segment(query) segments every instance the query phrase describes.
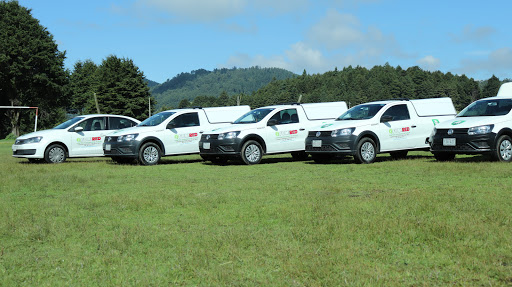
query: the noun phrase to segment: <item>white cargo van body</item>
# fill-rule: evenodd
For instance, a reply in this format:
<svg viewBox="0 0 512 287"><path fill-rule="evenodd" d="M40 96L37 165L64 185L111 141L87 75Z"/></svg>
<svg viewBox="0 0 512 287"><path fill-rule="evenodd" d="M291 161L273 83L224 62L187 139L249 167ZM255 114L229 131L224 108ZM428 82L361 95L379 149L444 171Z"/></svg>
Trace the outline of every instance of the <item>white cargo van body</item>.
<svg viewBox="0 0 512 287"><path fill-rule="evenodd" d="M377 101L356 106L344 113L335 121L315 127L310 132L306 140L306 152L313 155L314 160L318 162L327 162L339 155L353 155L357 163L370 163L374 161L377 153L390 152L393 157L401 158L406 156L409 150L427 150L429 146L426 140L437 123L454 117L456 112L452 102L450 98L437 98L433 99Z"/></svg>
<svg viewBox="0 0 512 287"><path fill-rule="evenodd" d="M430 138L430 142L431 150L437 160L450 160L454 159L456 154L487 154L500 161L512 162L512 113L510 113L512 106L512 83L505 83L500 88L496 97L481 99L472 103L457 115L457 117L451 120L443 122L436 126Z"/></svg>
<svg viewBox="0 0 512 287"><path fill-rule="evenodd" d="M157 164L162 156L179 155L199 153L198 143L202 133L207 130L228 125L234 120L250 110L249 106L233 106L229 107L179 109L166 111L156 114L142 122L138 126L118 132L107 135L103 148L104 154L119 162L125 162L137 159L140 164L147 165L152 165Z"/></svg>
<svg viewBox="0 0 512 287"><path fill-rule="evenodd" d="M242 116L231 125L204 133L199 144L200 153L203 158L220 164L231 158L240 158L247 164L258 164L264 154L291 153L296 158L308 156L304 153L304 141L311 127L327 121L331 121L341 113L347 110L346 102L332 102L326 103L298 104L269 106L256 109Z"/></svg>

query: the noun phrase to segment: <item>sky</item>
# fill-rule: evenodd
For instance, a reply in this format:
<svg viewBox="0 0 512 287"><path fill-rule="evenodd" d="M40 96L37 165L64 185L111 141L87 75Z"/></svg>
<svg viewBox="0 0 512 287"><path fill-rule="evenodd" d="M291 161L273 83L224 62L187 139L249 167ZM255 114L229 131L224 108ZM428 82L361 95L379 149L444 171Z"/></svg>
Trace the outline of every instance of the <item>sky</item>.
<svg viewBox="0 0 512 287"><path fill-rule="evenodd" d="M53 36L61 51L66 51L65 67L71 70L77 61L91 60L99 65L109 55L132 59L148 79L161 83L181 73L199 69L213 70L217 68L279 67L301 75L304 70L309 74L316 74L352 66L372 67L387 64L405 69L416 65L425 70L464 75L477 80L486 80L494 75L501 79L512 79L512 34L510 20L512 0L477 1L473 0L271 0L95 0L80 1L60 0L18 0L22 6L32 9L32 14Z"/></svg>

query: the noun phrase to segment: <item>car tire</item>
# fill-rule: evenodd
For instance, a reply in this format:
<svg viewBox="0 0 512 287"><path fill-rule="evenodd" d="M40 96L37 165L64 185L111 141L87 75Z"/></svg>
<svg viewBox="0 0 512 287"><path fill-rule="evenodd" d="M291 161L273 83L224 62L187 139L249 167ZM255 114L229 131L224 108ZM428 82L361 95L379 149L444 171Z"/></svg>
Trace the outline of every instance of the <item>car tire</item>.
<svg viewBox="0 0 512 287"><path fill-rule="evenodd" d="M327 164L331 162L331 158L332 158L331 154L312 154L313 161L318 164Z"/></svg>
<svg viewBox="0 0 512 287"><path fill-rule="evenodd" d="M300 151L296 152L291 152L291 157L292 155L293 160L300 161L302 161L307 160L309 155L304 151Z"/></svg>
<svg viewBox="0 0 512 287"><path fill-rule="evenodd" d="M371 138L365 137L358 142L356 150L356 153L354 157L356 163L361 164L369 164L374 162L376 158L377 150L377 146L374 141Z"/></svg>
<svg viewBox="0 0 512 287"><path fill-rule="evenodd" d="M434 158L438 161L453 161L455 158L455 153L445 152L437 152L439 153L434 153Z"/></svg>
<svg viewBox="0 0 512 287"><path fill-rule="evenodd" d="M496 143L496 147L495 156L494 156L498 161L505 162L511 162L512 160L512 140L510 136L506 135L501 135L498 139Z"/></svg>
<svg viewBox="0 0 512 287"><path fill-rule="evenodd" d="M243 162L248 165L258 164L261 160L263 155L263 149L261 145L256 141L252 140L249 140L243 144L241 151L241 157Z"/></svg>
<svg viewBox="0 0 512 287"><path fill-rule="evenodd" d="M390 156L395 160L405 159L407 157L408 151L396 151L394 152L390 152Z"/></svg>
<svg viewBox="0 0 512 287"><path fill-rule="evenodd" d="M44 158L47 163L61 163L65 162L67 156L66 155L66 151L64 147L62 145L58 144L53 144L46 149L44 154Z"/></svg>
<svg viewBox="0 0 512 287"><path fill-rule="evenodd" d="M156 144L152 142L148 142L144 144L143 144L139 151L138 160L139 164L148 166L149 165L155 165L159 163L161 156L161 152L160 147Z"/></svg>

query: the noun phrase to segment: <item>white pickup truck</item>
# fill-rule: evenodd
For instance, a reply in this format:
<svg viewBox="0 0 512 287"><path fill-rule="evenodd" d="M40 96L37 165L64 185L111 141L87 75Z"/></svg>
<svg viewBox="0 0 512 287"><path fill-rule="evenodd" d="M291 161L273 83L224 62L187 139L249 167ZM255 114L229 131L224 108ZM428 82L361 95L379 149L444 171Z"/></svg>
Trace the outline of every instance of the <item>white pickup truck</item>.
<svg viewBox="0 0 512 287"><path fill-rule="evenodd" d="M145 120L135 127L126 129L106 135L103 150L105 156L110 156L113 160L121 163L133 161L135 158L141 165L153 165L157 164L162 156L179 155L199 153L198 144L201 135L204 131L228 125L234 120L250 110L250 106L233 106L229 107L199 108L169 110L156 114Z"/></svg>
<svg viewBox="0 0 512 287"><path fill-rule="evenodd" d="M225 163L229 158L242 159L244 163L251 165L259 163L265 154L291 153L294 158L306 158L304 141L311 127L327 120L331 120L341 113L347 110L346 102L331 102L324 103L279 105L263 107L250 111L236 120L232 125L211 131L203 134L199 143L200 154L205 160L209 160L215 163Z"/></svg>
<svg viewBox="0 0 512 287"><path fill-rule="evenodd" d="M306 140L306 152L311 154L316 163L326 163L337 156L352 155L357 163L370 163L374 162L378 153L389 152L393 158L405 158L409 150L428 150L429 146L427 140L433 128L438 123L453 118L456 113L451 98L435 98L431 99L410 100L404 99L372 102L359 105L351 108L334 121L317 127L311 130Z"/></svg>
<svg viewBox="0 0 512 287"><path fill-rule="evenodd" d="M500 88L496 97L481 99L472 103L458 114L456 118L448 121L442 122L436 126L430 138L431 150L437 160L444 161L453 160L456 154L489 154L495 159L501 161L508 162L512 162L512 113L510 113L512 106L512 83L505 83Z"/></svg>

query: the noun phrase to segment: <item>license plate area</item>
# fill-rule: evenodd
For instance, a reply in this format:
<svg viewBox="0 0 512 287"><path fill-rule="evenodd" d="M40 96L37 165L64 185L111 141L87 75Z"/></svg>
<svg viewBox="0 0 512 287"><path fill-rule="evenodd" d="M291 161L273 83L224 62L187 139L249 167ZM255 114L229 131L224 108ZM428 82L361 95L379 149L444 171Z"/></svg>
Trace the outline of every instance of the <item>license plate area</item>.
<svg viewBox="0 0 512 287"><path fill-rule="evenodd" d="M322 140L312 140L312 147L317 148L323 147L322 146Z"/></svg>
<svg viewBox="0 0 512 287"><path fill-rule="evenodd" d="M443 138L443 146L456 146L456 139L454 138Z"/></svg>
<svg viewBox="0 0 512 287"><path fill-rule="evenodd" d="M106 144L105 146L105 150L107 151L111 151L111 145L110 144Z"/></svg>
<svg viewBox="0 0 512 287"><path fill-rule="evenodd" d="M203 145L203 149L210 149L210 142L204 142Z"/></svg>

